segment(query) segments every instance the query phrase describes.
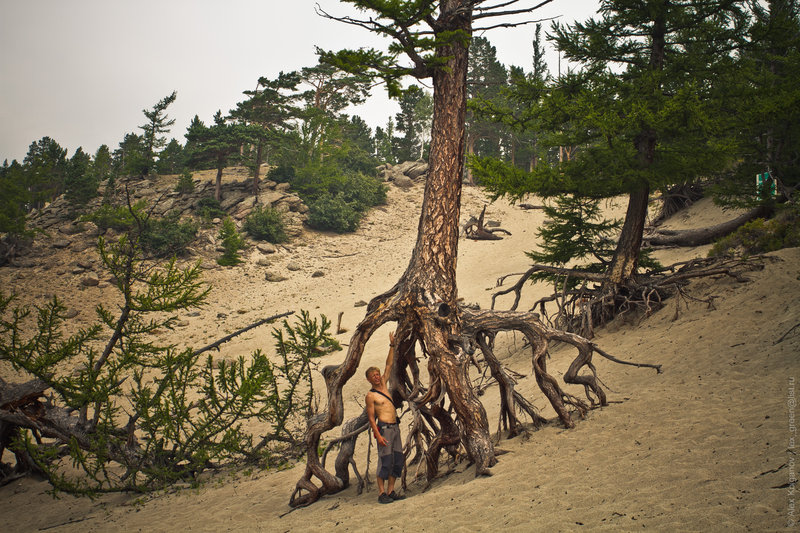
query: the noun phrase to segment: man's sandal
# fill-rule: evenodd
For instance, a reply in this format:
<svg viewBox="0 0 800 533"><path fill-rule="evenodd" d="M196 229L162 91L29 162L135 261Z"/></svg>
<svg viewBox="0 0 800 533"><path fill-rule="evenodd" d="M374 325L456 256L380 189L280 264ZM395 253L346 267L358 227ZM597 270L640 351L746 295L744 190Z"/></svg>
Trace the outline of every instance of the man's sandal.
<svg viewBox="0 0 800 533"><path fill-rule="evenodd" d="M399 495L394 491L392 491L389 495L388 493L389 498L390 498L395 501L397 500L401 500L405 499L405 496L403 495Z"/></svg>
<svg viewBox="0 0 800 533"><path fill-rule="evenodd" d="M382 504L386 504L391 503L395 500L389 494L381 493L378 498L378 502Z"/></svg>

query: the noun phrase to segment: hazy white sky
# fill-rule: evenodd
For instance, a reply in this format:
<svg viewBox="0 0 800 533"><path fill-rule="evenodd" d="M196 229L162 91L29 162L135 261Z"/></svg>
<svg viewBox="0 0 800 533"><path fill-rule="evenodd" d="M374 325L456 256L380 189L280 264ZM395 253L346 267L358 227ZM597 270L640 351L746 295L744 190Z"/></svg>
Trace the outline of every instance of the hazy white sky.
<svg viewBox="0 0 800 533"><path fill-rule="evenodd" d="M91 154L103 143L114 149L127 132L140 132L136 127L145 122L142 112L176 89L178 96L167 112L176 122L169 135L183 143L185 130L194 114L207 123L218 109L225 114L243 99L242 91L252 89L260 76L274 77L278 73L316 64L315 45L325 49L382 47L386 42L364 30L325 19L314 14L315 0L0 0L0 160L23 159L31 142L48 135L72 153L79 146ZM520 28L494 30L484 35L497 47L501 62L530 68L532 25ZM536 19L562 15L562 21L585 20L593 15L599 0L557 0L534 13ZM387 101L383 88L376 88L369 102L351 112L362 116L371 126L382 125L398 110L395 103ZM331 14L349 13L349 6L334 0L317 0ZM556 69L556 54L551 54L551 71ZM538 2L523 0L519 5L531 6Z"/></svg>

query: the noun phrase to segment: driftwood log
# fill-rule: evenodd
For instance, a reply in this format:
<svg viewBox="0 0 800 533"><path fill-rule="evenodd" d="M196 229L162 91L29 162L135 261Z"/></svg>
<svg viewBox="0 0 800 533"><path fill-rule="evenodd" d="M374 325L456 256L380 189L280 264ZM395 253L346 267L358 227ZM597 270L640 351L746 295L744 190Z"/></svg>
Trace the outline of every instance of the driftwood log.
<svg viewBox="0 0 800 533"><path fill-rule="evenodd" d="M471 216L467 222L463 226L466 237L475 240L500 240L503 238L494 233L504 233L511 236L511 233L503 228L497 227L490 228L485 226L484 221L486 206L485 204L478 218Z"/></svg>
<svg viewBox="0 0 800 533"><path fill-rule="evenodd" d="M716 240L728 235L746 223L758 217L769 215L769 209L761 205L733 219L711 227L688 230L658 230L653 234L644 236L643 241L644 245L655 246L683 246L688 247L709 244Z"/></svg>

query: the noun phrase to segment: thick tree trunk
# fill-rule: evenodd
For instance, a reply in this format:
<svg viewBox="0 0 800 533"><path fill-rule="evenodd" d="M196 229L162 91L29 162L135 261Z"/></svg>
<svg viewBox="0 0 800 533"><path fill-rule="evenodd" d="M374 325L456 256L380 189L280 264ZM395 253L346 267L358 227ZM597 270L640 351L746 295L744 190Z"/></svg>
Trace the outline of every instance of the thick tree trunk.
<svg viewBox="0 0 800 533"><path fill-rule="evenodd" d="M639 189L630 193L628 205L624 223L612 261L607 272L609 282L615 285L621 285L631 278L635 271L638 263L638 257L641 246L648 205L649 193L649 186L645 184Z"/></svg>
<svg viewBox="0 0 800 533"><path fill-rule="evenodd" d="M625 219L616 250L608 271L608 276L610 284L617 286L625 284L634 274L638 263L638 257L641 246L649 199L650 183L645 182L629 194L629 202ZM650 68L655 71L662 70L665 57L666 43L666 22L662 15L655 19L652 26L651 43ZM646 170L654 164L657 139L657 134L652 128L645 126L634 140L641 169ZM649 89L655 93L661 91L661 87L657 82Z"/></svg>

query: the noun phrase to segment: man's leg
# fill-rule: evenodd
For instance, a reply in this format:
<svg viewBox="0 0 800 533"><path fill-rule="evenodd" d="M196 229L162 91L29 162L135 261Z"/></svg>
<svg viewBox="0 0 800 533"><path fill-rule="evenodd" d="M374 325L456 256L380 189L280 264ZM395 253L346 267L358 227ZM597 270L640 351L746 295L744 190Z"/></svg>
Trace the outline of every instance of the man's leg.
<svg viewBox="0 0 800 533"><path fill-rule="evenodd" d="M381 477L376 477L377 483L379 490L379 494L387 493L384 490L384 479L380 478ZM393 478L389 478L390 480L390 486L393 486L393 482L394 482Z"/></svg>
<svg viewBox="0 0 800 533"><path fill-rule="evenodd" d="M394 491L394 487L396 479L395 477L389 475L388 480L388 485L386 490L386 494L390 494ZM381 488L382 483L379 483L379 488Z"/></svg>

